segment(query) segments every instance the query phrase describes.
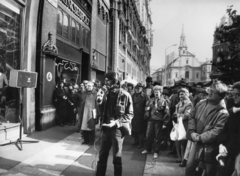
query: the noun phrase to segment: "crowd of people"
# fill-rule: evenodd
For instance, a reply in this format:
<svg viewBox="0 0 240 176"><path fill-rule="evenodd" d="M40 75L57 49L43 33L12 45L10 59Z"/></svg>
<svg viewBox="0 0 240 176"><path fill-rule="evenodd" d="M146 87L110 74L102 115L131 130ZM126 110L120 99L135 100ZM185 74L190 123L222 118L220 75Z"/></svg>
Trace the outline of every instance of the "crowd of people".
<svg viewBox="0 0 240 176"><path fill-rule="evenodd" d="M169 155L176 155L176 162L179 163L179 167L185 167L185 176L236 176L239 174L240 166L238 162L240 158L239 154L240 146L240 81L232 85L227 85L219 81L215 80L208 83L199 83L191 85L184 79L180 80L170 87L163 87L157 82L153 82L151 77L147 77L146 81L146 85L139 83L135 85L131 82L120 84L116 72L110 72L105 74L105 80L104 84L84 80L79 86L73 81L67 84L66 81L60 81L56 87L53 100L56 107L59 125L77 125L77 130L82 136L83 140L83 144L93 145L95 140L95 132L97 123L101 126L101 142L99 154L99 158L96 171L96 175L103 176L106 172L108 155L111 147L113 148L114 176L122 175L122 145L125 135L131 135L133 139L132 145L143 149L141 154L148 154L152 153L155 159L159 157L159 151L169 149ZM178 133L184 134L184 137L178 138L171 140L170 136L174 129ZM176 128L183 123L183 128Z"/></svg>

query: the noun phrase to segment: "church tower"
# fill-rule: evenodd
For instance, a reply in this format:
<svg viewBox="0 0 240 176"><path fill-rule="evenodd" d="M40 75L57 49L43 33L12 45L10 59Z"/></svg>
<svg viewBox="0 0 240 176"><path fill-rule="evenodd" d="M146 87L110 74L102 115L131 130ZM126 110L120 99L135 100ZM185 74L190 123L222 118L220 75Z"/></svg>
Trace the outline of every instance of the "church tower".
<svg viewBox="0 0 240 176"><path fill-rule="evenodd" d="M187 54L187 50L186 39L184 32L184 24L182 27L182 33L180 39L180 44L178 50L179 48L179 56Z"/></svg>

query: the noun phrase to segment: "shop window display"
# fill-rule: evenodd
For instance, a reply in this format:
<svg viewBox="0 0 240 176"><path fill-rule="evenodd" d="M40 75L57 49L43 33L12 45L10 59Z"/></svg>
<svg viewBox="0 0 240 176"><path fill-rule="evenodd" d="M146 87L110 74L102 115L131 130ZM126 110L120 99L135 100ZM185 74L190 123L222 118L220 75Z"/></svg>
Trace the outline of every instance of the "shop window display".
<svg viewBox="0 0 240 176"><path fill-rule="evenodd" d="M1 0L0 3L0 61L0 123L4 122L8 122L14 123L19 122L18 115L19 117L19 91L17 88L13 88L8 86L10 70L15 69L20 70L20 61L21 55L20 51L21 37L21 10L19 6L10 0L9 1Z"/></svg>

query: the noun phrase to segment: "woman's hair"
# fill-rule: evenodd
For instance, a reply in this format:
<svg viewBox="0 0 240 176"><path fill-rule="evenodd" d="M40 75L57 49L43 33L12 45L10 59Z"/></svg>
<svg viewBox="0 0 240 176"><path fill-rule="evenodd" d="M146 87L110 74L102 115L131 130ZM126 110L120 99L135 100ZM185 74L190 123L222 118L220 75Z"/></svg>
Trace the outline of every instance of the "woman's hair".
<svg viewBox="0 0 240 176"><path fill-rule="evenodd" d="M163 88L164 87L157 85L153 87L153 91L160 91L162 94Z"/></svg>

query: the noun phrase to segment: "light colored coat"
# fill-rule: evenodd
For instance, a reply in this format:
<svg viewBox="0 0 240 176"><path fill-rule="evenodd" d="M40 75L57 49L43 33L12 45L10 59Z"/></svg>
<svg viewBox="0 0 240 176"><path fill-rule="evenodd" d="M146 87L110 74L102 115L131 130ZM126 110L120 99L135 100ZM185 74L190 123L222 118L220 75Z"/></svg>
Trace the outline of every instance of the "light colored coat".
<svg viewBox="0 0 240 176"><path fill-rule="evenodd" d="M96 92L92 91L93 92L87 92L87 91L82 93L81 98L82 100L79 106L80 112L78 113L82 115L82 117L81 130L90 131L96 130L95 129L95 119L93 117L93 110L95 109L97 113L97 107L96 96L97 98Z"/></svg>

